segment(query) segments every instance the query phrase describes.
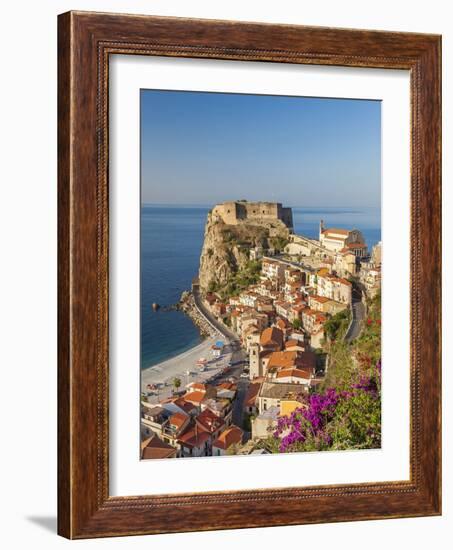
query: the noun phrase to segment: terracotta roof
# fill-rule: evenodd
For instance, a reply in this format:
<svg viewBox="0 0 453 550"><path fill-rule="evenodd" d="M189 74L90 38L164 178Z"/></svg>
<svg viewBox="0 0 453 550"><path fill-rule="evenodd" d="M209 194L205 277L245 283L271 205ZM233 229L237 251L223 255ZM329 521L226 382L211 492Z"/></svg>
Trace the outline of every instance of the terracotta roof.
<svg viewBox="0 0 453 550"><path fill-rule="evenodd" d="M274 367L278 368L285 367L292 367L296 365L296 363L298 352L296 351L282 351L278 352L273 352L269 360L268 369Z"/></svg>
<svg viewBox="0 0 453 550"><path fill-rule="evenodd" d="M173 403L183 410L188 414L197 409L195 407L192 403L187 402L184 398L180 397L173 400Z"/></svg>
<svg viewBox="0 0 453 550"><path fill-rule="evenodd" d="M293 345L298 345L299 343L299 341L294 339L289 339L289 340L285 342L285 347Z"/></svg>
<svg viewBox="0 0 453 550"><path fill-rule="evenodd" d="M316 301L320 303L324 303L330 301L330 299L326 297L317 295L314 295L310 297L312 301L313 300Z"/></svg>
<svg viewBox="0 0 453 550"><path fill-rule="evenodd" d="M154 459L171 458L176 456L176 449L161 440L156 436L155 436L149 440L147 444L142 450L142 459Z"/></svg>
<svg viewBox="0 0 453 550"><path fill-rule="evenodd" d="M293 339L292 339L285 342L285 349L288 350L289 348L297 346L298 347L304 348L303 344L301 341Z"/></svg>
<svg viewBox="0 0 453 550"><path fill-rule="evenodd" d="M308 307L304 309L303 314L305 316L316 316L319 312L316 310L314 310Z"/></svg>
<svg viewBox="0 0 453 550"><path fill-rule="evenodd" d="M296 282L290 282L292 283L288 283L288 286L293 289L296 288L300 288L300 283Z"/></svg>
<svg viewBox="0 0 453 550"><path fill-rule="evenodd" d="M256 398L259 392L260 387L262 382L262 379L258 379L260 380L255 380L250 384L246 395L244 401L244 407L248 407L255 406L256 402Z"/></svg>
<svg viewBox="0 0 453 550"><path fill-rule="evenodd" d="M209 434L205 431L203 431L195 427L191 427L178 438L178 441L185 446L190 448L202 446L209 438Z"/></svg>
<svg viewBox="0 0 453 550"><path fill-rule="evenodd" d="M343 247L345 248L342 248L339 252L343 254L349 253L350 255L351 253L351 252L349 248L347 247Z"/></svg>
<svg viewBox="0 0 453 550"><path fill-rule="evenodd" d="M197 391L193 391L189 392L184 395L184 400L190 403L192 403L196 405L199 405L205 398L206 397L205 392Z"/></svg>
<svg viewBox="0 0 453 550"><path fill-rule="evenodd" d="M212 444L213 447L215 447L226 450L233 444L237 444L242 442L243 434L243 430L238 427L234 425L232 425L222 432L219 436Z"/></svg>
<svg viewBox="0 0 453 550"><path fill-rule="evenodd" d="M367 245L362 243L350 243L346 245L348 249L349 248L351 249L356 248L367 248Z"/></svg>
<svg viewBox="0 0 453 550"><path fill-rule="evenodd" d="M302 352L299 352L298 358L297 361L297 366L298 368L307 369L315 369L316 365L316 355L314 352L310 351L306 351Z"/></svg>
<svg viewBox="0 0 453 550"><path fill-rule="evenodd" d="M316 363L316 356L313 352L309 351L302 352L298 351L283 351L281 352L274 352L269 359L268 369L275 368L294 368L298 367L311 369L315 367Z"/></svg>
<svg viewBox="0 0 453 550"><path fill-rule="evenodd" d="M276 377L279 378L291 377L295 378L310 379L313 374L313 370L307 369L291 368L289 369L282 369L276 373Z"/></svg>
<svg viewBox="0 0 453 550"><path fill-rule="evenodd" d="M195 391L206 392L206 385L203 383L197 382L193 382L187 385L187 387L190 388L190 391Z"/></svg>
<svg viewBox="0 0 453 550"><path fill-rule="evenodd" d="M264 330L261 334L260 341L260 346L266 346L273 345L281 349L283 345L283 335L282 331L278 328L274 327L269 327Z"/></svg>
<svg viewBox="0 0 453 550"><path fill-rule="evenodd" d="M189 418L186 414L177 412L170 416L169 421L170 425L172 425L179 429L187 422Z"/></svg>
<svg viewBox="0 0 453 550"><path fill-rule="evenodd" d="M206 409L196 417L196 422L198 423L201 430L204 430L209 433L213 433L217 430L224 425L224 421L215 414L209 409Z"/></svg>
<svg viewBox="0 0 453 550"><path fill-rule="evenodd" d="M288 321L285 320L281 318L278 318L278 319L276 322L277 327L283 329L288 327L289 325Z"/></svg>
<svg viewBox="0 0 453 550"><path fill-rule="evenodd" d="M348 236L350 232L351 231L343 229L337 228L327 228L322 231L323 234L336 234Z"/></svg>
<svg viewBox="0 0 453 550"><path fill-rule="evenodd" d="M151 435L151 436L142 441L141 442L141 450L142 452L144 448L147 447L147 446L153 438L154 436L155 435Z"/></svg>

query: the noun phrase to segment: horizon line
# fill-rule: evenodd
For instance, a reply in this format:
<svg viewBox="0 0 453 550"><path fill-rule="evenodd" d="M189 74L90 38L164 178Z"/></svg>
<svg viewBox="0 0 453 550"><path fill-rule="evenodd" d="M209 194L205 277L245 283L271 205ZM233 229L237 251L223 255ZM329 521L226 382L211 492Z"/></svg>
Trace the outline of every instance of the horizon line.
<svg viewBox="0 0 453 550"><path fill-rule="evenodd" d="M311 208L327 209L340 208L358 209L363 208L381 208L382 204L376 205L362 205L358 206L346 205L337 205L333 206L321 205L307 205L303 206L297 205L287 205L280 201L246 201L251 203L258 202L280 202L282 206L296 209ZM171 207L187 207L210 208L218 204L221 204L225 202L231 202L229 201L222 201L220 202L215 202L207 204L197 203L167 203L141 202L141 206ZM240 202L238 201L230 201L233 202Z"/></svg>

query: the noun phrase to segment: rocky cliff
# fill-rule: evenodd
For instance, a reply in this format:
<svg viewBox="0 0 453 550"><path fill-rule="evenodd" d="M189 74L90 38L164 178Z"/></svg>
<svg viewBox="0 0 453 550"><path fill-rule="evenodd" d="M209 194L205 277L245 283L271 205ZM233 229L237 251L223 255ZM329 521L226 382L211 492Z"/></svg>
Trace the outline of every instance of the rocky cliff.
<svg viewBox="0 0 453 550"><path fill-rule="evenodd" d="M246 269L250 262L250 252L256 247L260 247L266 252L269 248L282 249L287 242L290 230L281 220L245 220L234 225L227 224L217 216L214 218L212 211L208 215L204 235L204 242L200 259L199 277L200 287L203 292L212 291L222 291L235 275Z"/></svg>

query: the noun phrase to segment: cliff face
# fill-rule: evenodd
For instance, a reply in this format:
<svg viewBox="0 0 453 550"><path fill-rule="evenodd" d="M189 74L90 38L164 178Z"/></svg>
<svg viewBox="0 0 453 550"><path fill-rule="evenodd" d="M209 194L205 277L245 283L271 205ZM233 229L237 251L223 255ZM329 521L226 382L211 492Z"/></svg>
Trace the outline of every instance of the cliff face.
<svg viewBox="0 0 453 550"><path fill-rule="evenodd" d="M287 240L289 235L289 228L280 220L261 220L246 221L233 225L227 224L221 219L210 212L207 218L204 235L204 241L200 259L199 277L200 287L203 292L222 289L229 281L231 277L246 267L250 259L250 249L259 246L265 250L271 247L278 247Z"/></svg>

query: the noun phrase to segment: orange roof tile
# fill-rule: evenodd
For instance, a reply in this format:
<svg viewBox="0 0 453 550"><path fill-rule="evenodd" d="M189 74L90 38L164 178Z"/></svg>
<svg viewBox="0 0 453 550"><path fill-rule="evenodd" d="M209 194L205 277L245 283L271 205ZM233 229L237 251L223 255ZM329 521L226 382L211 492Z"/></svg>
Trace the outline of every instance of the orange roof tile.
<svg viewBox="0 0 453 550"><path fill-rule="evenodd" d="M288 369L282 369L277 372L276 377L279 378L283 378L290 377L297 378L310 379L313 374L313 370L311 369L290 368Z"/></svg>
<svg viewBox="0 0 453 550"><path fill-rule="evenodd" d="M314 353L310 351L301 352L299 351L283 351L281 352L274 352L269 359L268 369L275 368L294 368L298 367L311 369L315 367L316 363L316 357Z"/></svg>
<svg viewBox="0 0 453 550"><path fill-rule="evenodd" d="M243 430L238 427L234 425L232 425L222 432L217 439L213 442L212 446L215 447L226 450L233 444L238 444L242 442L243 434Z"/></svg>
<svg viewBox="0 0 453 550"><path fill-rule="evenodd" d="M190 391L195 391L206 392L206 385L203 383L197 382L193 382L187 385L190 389Z"/></svg>
<svg viewBox="0 0 453 550"><path fill-rule="evenodd" d="M274 327L268 327L261 333L260 340L260 346L266 346L273 345L281 349L283 345L283 335L282 331L278 328Z"/></svg>
<svg viewBox="0 0 453 550"><path fill-rule="evenodd" d="M159 437L155 436L148 441L146 446L142 450L142 459L154 459L171 458L176 456L176 449L171 446L158 438Z"/></svg>
<svg viewBox="0 0 453 550"><path fill-rule="evenodd" d="M345 235L345 236L349 235L350 231L348 230L337 228L327 228L322 231L322 233L327 235L330 234L334 234Z"/></svg>
<svg viewBox="0 0 453 550"><path fill-rule="evenodd" d="M196 421L199 426L201 430L204 430L209 433L212 433L218 430L224 423L223 419L220 418L209 409L206 409L196 417Z"/></svg>
<svg viewBox="0 0 453 550"><path fill-rule="evenodd" d="M310 297L311 299L312 300L320 303L324 303L330 301L330 299L324 296L314 295Z"/></svg>
<svg viewBox="0 0 453 550"><path fill-rule="evenodd" d="M169 423L179 429L187 422L189 418L187 414L177 412L170 416L169 421Z"/></svg>
<svg viewBox="0 0 453 550"><path fill-rule="evenodd" d="M184 432L177 440L185 446L190 448L197 447L201 447L205 442L209 440L209 434L205 431L200 430L196 427L192 427Z"/></svg>
<svg viewBox="0 0 453 550"><path fill-rule="evenodd" d="M185 394L184 396L184 400L190 403L192 403L196 405L199 405L205 398L206 397L205 392L195 391L189 391L191 392Z"/></svg>
<svg viewBox="0 0 453 550"><path fill-rule="evenodd" d="M246 395L244 401L244 407L252 407L256 405L256 398L259 392L261 386L262 380L263 379L258 379L260 380L255 380L250 384Z"/></svg>
<svg viewBox="0 0 453 550"><path fill-rule="evenodd" d="M367 246L366 244L360 243L350 243L346 245L346 247L351 249L358 248L366 248Z"/></svg>

